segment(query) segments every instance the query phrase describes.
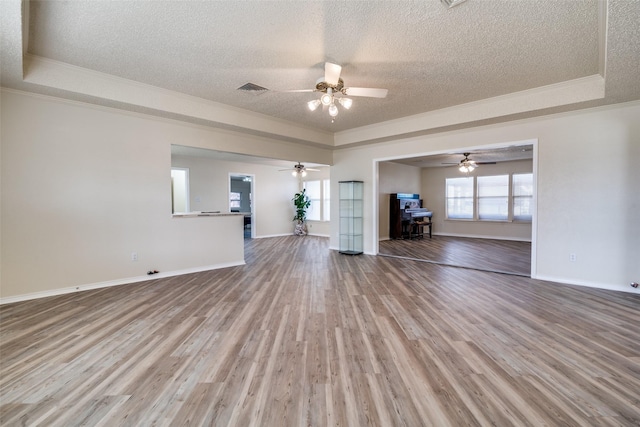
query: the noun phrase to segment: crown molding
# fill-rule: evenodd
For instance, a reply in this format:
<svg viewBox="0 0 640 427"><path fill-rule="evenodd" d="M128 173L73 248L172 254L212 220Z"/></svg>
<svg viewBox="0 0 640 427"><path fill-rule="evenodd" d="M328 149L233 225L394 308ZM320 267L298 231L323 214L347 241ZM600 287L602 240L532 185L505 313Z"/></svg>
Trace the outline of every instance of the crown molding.
<svg viewBox="0 0 640 427"><path fill-rule="evenodd" d="M24 82L53 88L109 101L127 104L146 109L159 111L174 115L189 117L194 119L259 133L308 142L328 147L333 146L333 134L304 127L294 123L197 97L126 79L38 56L27 54L24 58Z"/></svg>
<svg viewBox="0 0 640 427"><path fill-rule="evenodd" d="M494 118L598 99L604 98L605 92L605 80L601 75L597 74L581 78L468 103L442 109L336 133L335 138L336 147L377 139L400 135Z"/></svg>

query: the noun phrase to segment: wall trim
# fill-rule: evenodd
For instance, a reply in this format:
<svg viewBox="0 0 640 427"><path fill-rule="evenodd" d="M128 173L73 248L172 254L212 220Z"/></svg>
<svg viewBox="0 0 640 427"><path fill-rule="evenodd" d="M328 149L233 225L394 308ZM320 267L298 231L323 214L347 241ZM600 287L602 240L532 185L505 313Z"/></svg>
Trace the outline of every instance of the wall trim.
<svg viewBox="0 0 640 427"><path fill-rule="evenodd" d="M151 276L146 275L93 283L44 291L31 293L8 297L0 298L0 305L55 296L77 292L92 290L109 287L131 284L163 278L219 269L238 266L245 265L244 261L240 262L234 262L211 265L159 273Z"/></svg>
<svg viewBox="0 0 640 427"><path fill-rule="evenodd" d="M485 235L465 234L449 233L433 232L432 235L437 236L455 237L466 238L471 238L486 239L495 240L516 241L527 242L531 243L532 239L504 236L491 236Z"/></svg>
<svg viewBox="0 0 640 427"><path fill-rule="evenodd" d="M640 295L640 288L636 289L628 285L624 285L607 283L584 281L577 281L564 278L550 276L540 275L533 276L532 274L531 278L534 279L548 282L552 282L565 285L594 288L604 290L623 292Z"/></svg>
<svg viewBox="0 0 640 427"><path fill-rule="evenodd" d="M274 234L266 235L262 235L256 236L253 238L260 239L264 238L281 237L290 236L294 235L292 230L292 232L288 233Z"/></svg>
<svg viewBox="0 0 640 427"><path fill-rule="evenodd" d="M87 95L99 99L98 103L105 102L116 102L161 112L161 114L175 114L193 119L209 121L219 126L230 126L245 132L262 132L272 135L274 139L290 138L301 142L306 141L331 147L335 144L333 134L301 125L293 122L191 95L93 70L56 60L27 53L23 56L24 72L23 81L51 88Z"/></svg>
<svg viewBox="0 0 640 427"><path fill-rule="evenodd" d="M290 236L294 235L292 231L291 233L276 234L268 235L263 235L257 236L254 238L264 238L281 237ZM329 238L330 236L326 234L321 234L307 233L308 236L312 236L319 237Z"/></svg>
<svg viewBox="0 0 640 427"><path fill-rule="evenodd" d="M327 234L317 233L308 233L309 236L314 236L319 237L328 238L331 237Z"/></svg>

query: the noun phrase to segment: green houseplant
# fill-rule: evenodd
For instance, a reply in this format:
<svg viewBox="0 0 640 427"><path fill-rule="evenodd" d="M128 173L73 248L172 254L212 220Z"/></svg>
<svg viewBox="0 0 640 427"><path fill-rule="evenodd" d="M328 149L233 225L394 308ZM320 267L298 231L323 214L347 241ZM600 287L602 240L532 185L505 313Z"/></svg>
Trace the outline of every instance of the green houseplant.
<svg viewBox="0 0 640 427"><path fill-rule="evenodd" d="M293 219L296 223L294 233L296 235L307 235L306 218L306 211L312 203L306 193L305 188L303 190L295 194L293 200L295 208L295 215Z"/></svg>

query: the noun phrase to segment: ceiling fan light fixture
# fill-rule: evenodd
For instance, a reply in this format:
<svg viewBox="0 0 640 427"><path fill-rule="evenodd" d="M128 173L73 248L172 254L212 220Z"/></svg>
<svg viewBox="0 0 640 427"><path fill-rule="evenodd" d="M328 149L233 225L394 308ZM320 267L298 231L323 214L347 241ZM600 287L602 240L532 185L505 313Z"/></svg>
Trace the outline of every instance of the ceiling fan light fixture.
<svg viewBox="0 0 640 427"><path fill-rule="evenodd" d="M465 160L461 161L459 166L459 170L464 173L468 173L473 171L477 166L475 161L465 159Z"/></svg>
<svg viewBox="0 0 640 427"><path fill-rule="evenodd" d="M338 99L339 103L346 109L350 109L352 105L353 101L351 100L353 99L347 98L342 97Z"/></svg>

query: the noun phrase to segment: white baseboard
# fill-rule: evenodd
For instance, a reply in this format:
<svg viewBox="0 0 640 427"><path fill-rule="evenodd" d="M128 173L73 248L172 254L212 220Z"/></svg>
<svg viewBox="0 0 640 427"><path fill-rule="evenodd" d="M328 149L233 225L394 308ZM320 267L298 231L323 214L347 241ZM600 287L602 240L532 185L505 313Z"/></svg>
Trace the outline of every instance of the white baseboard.
<svg viewBox="0 0 640 427"><path fill-rule="evenodd" d="M258 239L267 238L279 237L294 236L294 232L290 232L292 233L280 234L265 235L255 236L254 238ZM325 237L330 237L329 235L323 234L308 233L306 234L310 236Z"/></svg>
<svg viewBox="0 0 640 427"><path fill-rule="evenodd" d="M611 284L605 283L584 281L578 280L569 280L565 278L560 278L548 276L541 275L532 276L533 279L546 281L564 284L569 285L593 288L631 293L636 294L640 294L640 288L634 288L628 285L626 286L618 284Z"/></svg>
<svg viewBox="0 0 640 427"><path fill-rule="evenodd" d="M152 275L139 276L75 286L44 291L31 293L9 297L0 298L0 305L30 300L84 291L109 287L136 283L163 278L176 276L236 266L245 265L244 261L240 262L216 264L216 265L198 267L186 269L167 272L163 272Z"/></svg>
<svg viewBox="0 0 640 427"><path fill-rule="evenodd" d="M464 234L433 232L432 235L435 236L454 237L467 238L488 239L495 240L518 241L527 242L531 242L531 239L526 239L514 237L493 236L481 235Z"/></svg>
<svg viewBox="0 0 640 427"><path fill-rule="evenodd" d="M292 231L291 233L278 234L266 235L262 235L256 236L253 238L259 239L266 238L281 237L290 236L294 235Z"/></svg>

